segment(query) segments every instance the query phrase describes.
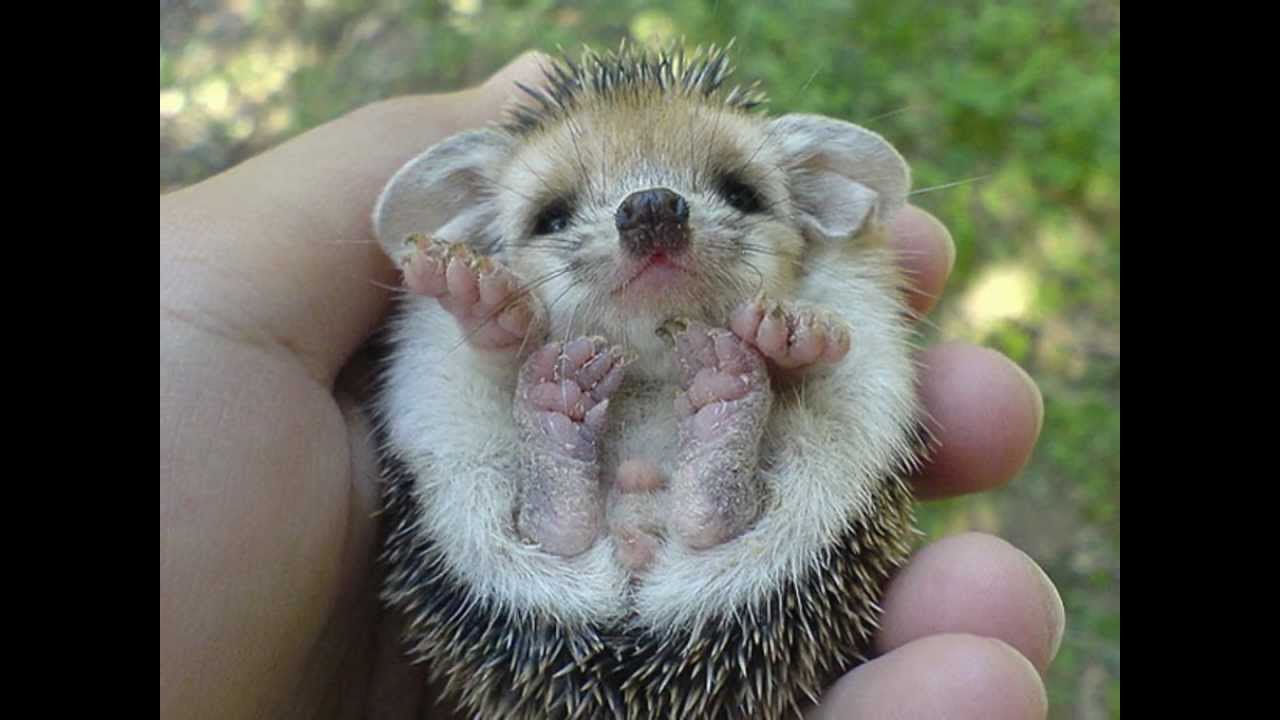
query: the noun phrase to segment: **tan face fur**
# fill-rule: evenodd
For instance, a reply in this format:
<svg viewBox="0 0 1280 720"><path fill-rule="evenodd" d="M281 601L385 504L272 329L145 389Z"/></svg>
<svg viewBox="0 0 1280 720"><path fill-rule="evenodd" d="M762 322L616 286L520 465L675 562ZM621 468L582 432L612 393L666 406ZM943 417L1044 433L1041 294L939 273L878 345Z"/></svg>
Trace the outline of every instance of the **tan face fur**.
<svg viewBox="0 0 1280 720"><path fill-rule="evenodd" d="M526 139L497 172L493 201L499 230L498 255L538 290L549 309L552 337L597 334L612 338L640 356L640 367L667 355L654 329L675 314L721 324L734 306L762 290L776 296L789 294L804 254L805 241L793 220L785 173L779 170L778 146L765 119L685 97L655 103L634 98L610 104L598 102ZM671 260L678 269L654 279L646 275L632 282L646 262L623 251L614 217L621 203L631 192L662 187L682 196L689 205L689 246ZM727 181L752 191L757 209L748 213L733 206L726 197ZM564 229L537 235L538 215L550 207L567 216Z"/></svg>
<svg viewBox="0 0 1280 720"><path fill-rule="evenodd" d="M775 119L734 106L719 96L640 83L606 92L582 92L568 111L544 117L533 127L475 130L447 139L404 167L390 182L374 213L377 233L393 260L402 261L408 249L402 242L412 233L425 233L445 242L463 242L507 262L549 309L552 337L601 334L640 356L635 372L655 371L664 347L653 330L674 314L722 325L731 308L762 291L785 298L817 257L837 253L868 226L876 226L904 203L909 176L905 162L883 138L853 124L812 115L786 115ZM688 243L678 255L661 258L672 272L639 274L645 262L622 251L615 215L627 195L650 188L673 192L688 204Z"/></svg>

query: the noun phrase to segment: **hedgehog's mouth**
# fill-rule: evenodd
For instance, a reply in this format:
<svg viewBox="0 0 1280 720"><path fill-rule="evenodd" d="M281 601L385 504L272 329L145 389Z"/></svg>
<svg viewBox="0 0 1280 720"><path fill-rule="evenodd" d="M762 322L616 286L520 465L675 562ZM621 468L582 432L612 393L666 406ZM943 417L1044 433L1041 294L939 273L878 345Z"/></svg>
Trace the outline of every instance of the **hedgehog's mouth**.
<svg viewBox="0 0 1280 720"><path fill-rule="evenodd" d="M616 296L668 292L686 276L690 273L689 269L665 252L656 252L641 260L629 262L623 270L623 278L611 293Z"/></svg>

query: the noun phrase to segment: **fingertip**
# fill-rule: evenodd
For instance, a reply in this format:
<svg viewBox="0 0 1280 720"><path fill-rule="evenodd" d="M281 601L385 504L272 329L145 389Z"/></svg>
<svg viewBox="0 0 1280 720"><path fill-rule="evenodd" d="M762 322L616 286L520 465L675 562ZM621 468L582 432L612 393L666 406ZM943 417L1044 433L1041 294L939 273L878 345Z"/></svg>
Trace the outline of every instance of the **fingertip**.
<svg viewBox="0 0 1280 720"><path fill-rule="evenodd" d="M945 343L927 349L921 356L920 396L930 419L930 430L938 440L928 464L915 479L918 497L934 499L991 489L1005 485L1020 473L1030 460L1043 423L1043 399L1037 386L1025 372L1005 356L993 350L964 343Z"/></svg>
<svg viewBox="0 0 1280 720"><path fill-rule="evenodd" d="M545 69L551 65L551 57L541 51L533 50L526 50L492 75L484 84L488 86L493 86L508 90L514 83L518 82L528 85L539 82L544 77Z"/></svg>
<svg viewBox="0 0 1280 720"><path fill-rule="evenodd" d="M531 50L524 52L498 70L473 91L479 96L479 105L505 111L518 101L520 93L517 83L529 87L536 87L542 84L545 78L545 69L550 65L550 57L541 52Z"/></svg>
<svg viewBox="0 0 1280 720"><path fill-rule="evenodd" d="M1035 436L1038 440L1039 435L1043 428L1045 410L1043 396L1036 382L1022 366L1009 361L1013 368L1021 378L1024 390L1027 394L1028 402L1034 407L1035 425Z"/></svg>
<svg viewBox="0 0 1280 720"><path fill-rule="evenodd" d="M956 250L953 238L943 223L929 213L917 207L908 205L896 214L890 224L890 244L898 257L909 286L908 301L913 310L921 314L927 313L936 303L942 292L954 266Z"/></svg>
<svg viewBox="0 0 1280 720"><path fill-rule="evenodd" d="M549 62L548 56L538 51L526 51L499 69L479 84L449 94L405 95L376 102L352 112L365 122L383 128L379 135L422 137L427 139L412 141L412 149L419 150L456 132L479 127L498 120L518 99L519 91L516 83L532 86L540 85L544 77L543 70Z"/></svg>
<svg viewBox="0 0 1280 720"><path fill-rule="evenodd" d="M1047 717L1048 705L1044 684L1034 666L1018 651L1002 641L970 635L954 634L925 637L903 646L856 669L836 682L810 716L811 720L833 720L837 718L894 718L898 720L921 720L944 717L956 720L1023 720Z"/></svg>
<svg viewBox="0 0 1280 720"><path fill-rule="evenodd" d="M1066 624L1062 599L1052 581L1032 558L1003 539L982 533L966 533L941 539L918 552L889 585L884 602L885 611L876 643L878 652L888 652L919 639L937 634L964 633L999 639L1020 651L1043 675L1057 654Z"/></svg>

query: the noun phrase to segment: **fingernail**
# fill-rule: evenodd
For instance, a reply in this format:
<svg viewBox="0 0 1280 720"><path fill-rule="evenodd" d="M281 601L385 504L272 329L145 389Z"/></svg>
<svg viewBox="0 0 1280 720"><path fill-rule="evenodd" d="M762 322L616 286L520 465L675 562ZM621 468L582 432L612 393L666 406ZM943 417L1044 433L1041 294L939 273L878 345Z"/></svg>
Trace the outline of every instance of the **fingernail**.
<svg viewBox="0 0 1280 720"><path fill-rule="evenodd" d="M1064 637L1066 620L1065 609L1061 596L1052 580L1037 562L1025 552L1019 551L1023 560L1042 586L1041 595L1045 604L1044 608L1045 618L1050 627L1045 650L1043 674L1052 663L1059 651Z"/></svg>
<svg viewBox="0 0 1280 720"><path fill-rule="evenodd" d="M1042 394L1037 384L1027 371L1019 365L1011 361L1011 363L1022 378L1026 386L1032 402L1035 406L1036 424L1036 437L1038 438L1043 427L1045 408Z"/></svg>
<svg viewBox="0 0 1280 720"><path fill-rule="evenodd" d="M909 206L910 212L904 212L898 213L892 222L896 226L892 232L914 239L927 238L941 241L943 254L946 258L946 276L950 275L956 262L957 250L953 237L945 224L932 214L914 206ZM931 231L920 226L921 217L935 230Z"/></svg>
<svg viewBox="0 0 1280 720"><path fill-rule="evenodd" d="M1046 596L1048 605L1046 609L1052 622L1052 633L1049 651L1047 656L1050 662L1055 658L1059 651L1064 637L1066 620L1064 603L1056 587L1045 571L1036 563L1027 558L1038 573L1047 590Z"/></svg>
<svg viewBox="0 0 1280 720"><path fill-rule="evenodd" d="M956 246L953 237L946 226L938 219L931 214L927 214L932 223L939 231L943 241L944 250L947 260L947 276L949 277L954 268L957 252Z"/></svg>
<svg viewBox="0 0 1280 720"><path fill-rule="evenodd" d="M945 235L945 240L944 247L947 257L947 273L949 277L954 268L957 254L957 249L953 238L947 228L939 222Z"/></svg>

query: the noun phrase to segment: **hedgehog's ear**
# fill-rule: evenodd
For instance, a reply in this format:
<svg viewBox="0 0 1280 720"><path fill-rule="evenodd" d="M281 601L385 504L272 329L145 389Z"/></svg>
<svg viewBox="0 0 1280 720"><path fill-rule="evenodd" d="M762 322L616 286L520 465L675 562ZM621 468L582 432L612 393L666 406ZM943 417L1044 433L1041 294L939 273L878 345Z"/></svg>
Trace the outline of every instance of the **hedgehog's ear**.
<svg viewBox="0 0 1280 720"><path fill-rule="evenodd" d="M909 168L898 152L878 134L849 123L815 115L792 114L776 118L768 130L781 146L783 168L788 176L793 203L809 237L836 240L854 236L870 222L884 223L905 204L910 182Z"/></svg>
<svg viewBox="0 0 1280 720"><path fill-rule="evenodd" d="M375 233L383 249L398 265L412 249L405 241L411 234L419 233L450 242L466 242L479 248L496 242L496 208L491 177L510 150L510 138L497 130L486 129L461 133L443 140L406 164L394 175L382 192L374 208L373 219Z"/></svg>

